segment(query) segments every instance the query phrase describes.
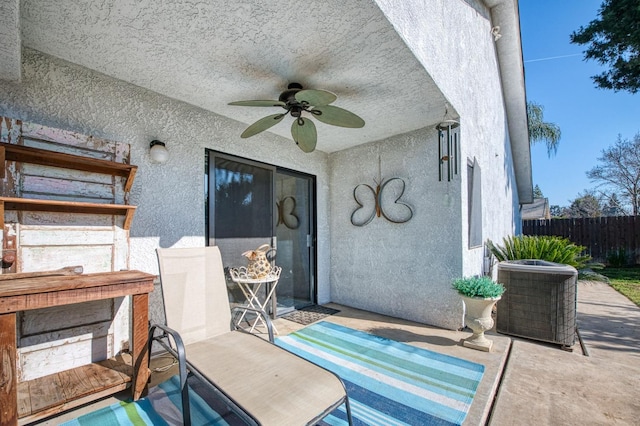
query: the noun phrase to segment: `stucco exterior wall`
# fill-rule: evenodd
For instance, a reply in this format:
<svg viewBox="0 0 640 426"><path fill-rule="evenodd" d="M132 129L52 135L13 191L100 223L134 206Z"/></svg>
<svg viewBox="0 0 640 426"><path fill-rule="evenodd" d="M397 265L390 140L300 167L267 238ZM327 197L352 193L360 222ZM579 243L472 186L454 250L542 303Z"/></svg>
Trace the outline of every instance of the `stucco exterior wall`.
<svg viewBox="0 0 640 426"><path fill-rule="evenodd" d="M19 47L21 42L21 35L19 25L19 2L13 1L2 1L0 5L0 79L4 79L10 81L19 81L21 76L20 69Z"/></svg>
<svg viewBox="0 0 640 426"><path fill-rule="evenodd" d="M426 128L417 131L332 154L331 159L331 279L332 298L335 302L389 315L454 329L460 327L462 315L458 305L459 299L450 288L449 278L459 275L462 268L460 206L460 175L450 182L438 180L437 130ZM409 204L413 210L413 218L406 223L396 224L380 217L361 227L351 225L351 214L358 206L352 193L358 184L368 184L375 188L379 161L383 180L395 177L402 178L407 185L400 201ZM401 207L393 205L393 199L401 194L396 190L394 197L386 197L381 207L389 213L402 214ZM364 209L371 211L374 206L372 199L362 198Z"/></svg>
<svg viewBox="0 0 640 426"><path fill-rule="evenodd" d="M520 222L519 206L505 109L496 54L496 43L506 42L505 38L495 40L491 32L493 25L489 12L484 3L478 0L453 1L443 0L394 2L390 0L375 0L387 17L461 117L462 145L463 159L476 157L482 169L483 217L483 237L497 241L519 230ZM483 248L468 250L466 220L463 220L462 235L463 240L462 253L464 260L463 275L481 274ZM467 210L467 192L464 184L461 192L463 216ZM457 37L443 37L454 32ZM461 180L466 183L466 169ZM517 35L509 34L504 37L512 37Z"/></svg>
<svg viewBox="0 0 640 426"><path fill-rule="evenodd" d="M0 80L0 114L45 125L124 142L131 144L131 162L139 167L130 196L130 203L137 206L130 233L130 268L157 274L156 247L201 246L205 244L204 188L204 170L205 148L212 149L304 172L317 176L319 302L329 302L329 275L328 164L327 155L321 152L305 154L291 141L268 133L246 140L239 137L246 125L203 110L26 48L23 52L23 78L20 84ZM150 140L163 140L170 152L170 160L164 164L153 164L148 154Z"/></svg>
<svg viewBox="0 0 640 426"><path fill-rule="evenodd" d="M414 1L401 3L379 0L378 4L449 101L449 110L459 117L461 137L461 171L452 183L438 182L437 159L437 134L432 124L419 131L331 155L332 275L332 297L335 302L453 329L462 326L463 305L449 284L454 277L484 274L485 246L469 248L467 162L476 159L482 171L482 218L483 240L498 241L517 230L520 219L512 156L498 66L488 10L479 1ZM412 222L395 226L379 218L364 228L355 228L349 222L350 211L356 206L351 192L354 186L377 175L377 154L382 157L383 177L394 175L409 177L405 199L416 206ZM456 37L446 37L454 32Z"/></svg>

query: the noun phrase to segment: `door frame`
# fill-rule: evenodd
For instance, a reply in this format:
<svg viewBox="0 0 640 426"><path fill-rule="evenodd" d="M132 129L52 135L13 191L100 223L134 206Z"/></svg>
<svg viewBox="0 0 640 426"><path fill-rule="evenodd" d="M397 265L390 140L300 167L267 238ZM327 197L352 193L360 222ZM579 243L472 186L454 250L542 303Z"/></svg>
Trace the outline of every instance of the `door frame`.
<svg viewBox="0 0 640 426"><path fill-rule="evenodd" d="M276 167L276 174L280 173L286 175L307 180L308 185L309 213L309 231L307 239L307 246L309 250L309 267L310 305L317 304L318 296L317 279L318 275L317 266L318 263L317 254L317 181L316 176L298 171L282 167Z"/></svg>
<svg viewBox="0 0 640 426"><path fill-rule="evenodd" d="M271 244L276 243L277 249L276 229L277 225L276 186L276 174L280 172L285 174L302 177L309 181L309 211L310 237L309 246L310 290L311 304L316 304L318 299L318 289L317 282L318 277L317 231L317 179L314 175L248 158L211 149L205 149L205 173L204 177L205 183L205 246L215 245L215 239L210 225L215 218L215 205L211 201L214 178L209 172L211 168L210 161L217 157L257 167L271 170L273 174L271 193L271 197L273 201L272 209L272 231Z"/></svg>

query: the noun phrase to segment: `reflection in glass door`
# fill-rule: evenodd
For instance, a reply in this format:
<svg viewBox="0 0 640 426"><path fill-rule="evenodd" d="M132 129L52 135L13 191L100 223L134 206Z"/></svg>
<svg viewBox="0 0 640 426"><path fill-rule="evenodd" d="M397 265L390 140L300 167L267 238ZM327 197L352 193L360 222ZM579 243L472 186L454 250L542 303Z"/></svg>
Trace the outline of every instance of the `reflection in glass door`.
<svg viewBox="0 0 640 426"><path fill-rule="evenodd" d="M278 313L282 314L294 309L310 305L313 301L315 279L314 268L315 261L313 215L313 197L314 179L310 176L288 171L278 170L276 174L276 208L277 264L282 267L281 277L276 291L278 303Z"/></svg>
<svg viewBox="0 0 640 426"><path fill-rule="evenodd" d="M215 152L209 152L207 159L207 232L209 245L217 245L220 249L225 268L246 265L247 261L241 253L267 243L277 248L275 263L283 268L276 291L278 315L313 303L315 291L314 198L315 179L311 176L279 169L273 166ZM244 298L241 292L230 283L230 302L242 303Z"/></svg>
<svg viewBox="0 0 640 426"><path fill-rule="evenodd" d="M218 153L211 152L208 159L208 227L209 245L217 245L220 250L224 268L247 265L247 259L242 256L243 252L256 248L263 244L271 245L273 241L275 218L275 208L273 188L275 168L252 162L244 161ZM229 281L230 303L245 303L245 298L240 289Z"/></svg>

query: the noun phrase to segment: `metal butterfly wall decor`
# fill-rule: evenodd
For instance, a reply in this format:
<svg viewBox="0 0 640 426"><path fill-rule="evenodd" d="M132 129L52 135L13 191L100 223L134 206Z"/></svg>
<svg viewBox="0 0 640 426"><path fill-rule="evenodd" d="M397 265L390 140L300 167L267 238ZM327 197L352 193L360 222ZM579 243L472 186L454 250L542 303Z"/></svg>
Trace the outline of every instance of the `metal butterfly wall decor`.
<svg viewBox="0 0 640 426"><path fill-rule="evenodd" d="M298 229L300 225L300 221L298 216L296 212L296 199L292 196L287 196L276 202L277 210L277 226L281 225L281 224L292 230Z"/></svg>
<svg viewBox="0 0 640 426"><path fill-rule="evenodd" d="M378 179L374 178L375 188L367 184L360 184L355 187L353 191L354 199L358 205L351 215L351 223L355 226L364 226L368 224L376 217L383 217L387 220L393 223L399 224L408 222L413 216L413 210L410 205L400 200L404 194L406 185L403 179L395 177L386 180L381 178L379 173Z"/></svg>

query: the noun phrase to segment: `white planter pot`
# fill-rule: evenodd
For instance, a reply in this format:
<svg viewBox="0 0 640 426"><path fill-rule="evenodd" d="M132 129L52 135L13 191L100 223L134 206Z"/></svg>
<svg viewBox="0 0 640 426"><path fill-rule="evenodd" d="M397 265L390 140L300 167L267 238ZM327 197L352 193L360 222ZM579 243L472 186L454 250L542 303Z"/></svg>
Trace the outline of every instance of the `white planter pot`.
<svg viewBox="0 0 640 426"><path fill-rule="evenodd" d="M476 298L461 296L465 306L465 325L470 328L473 332L472 336L464 340L463 345L471 348L489 352L491 349L493 342L485 337L484 332L491 329L495 325L491 315L493 306L502 297L492 298Z"/></svg>

